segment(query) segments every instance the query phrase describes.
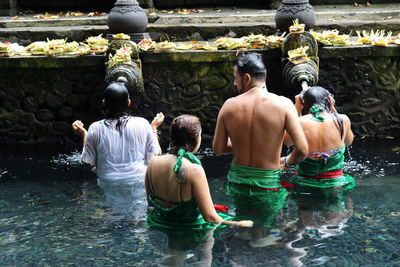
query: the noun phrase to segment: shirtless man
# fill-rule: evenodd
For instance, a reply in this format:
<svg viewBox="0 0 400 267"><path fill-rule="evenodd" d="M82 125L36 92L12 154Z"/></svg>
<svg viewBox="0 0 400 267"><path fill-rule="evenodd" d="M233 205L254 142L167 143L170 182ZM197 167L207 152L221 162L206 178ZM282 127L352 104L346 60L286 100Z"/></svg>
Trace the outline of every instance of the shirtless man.
<svg viewBox="0 0 400 267"><path fill-rule="evenodd" d="M270 227L282 207L288 192L280 185L280 178L282 166L280 159L285 130L291 136L295 149L285 162L286 166L299 163L306 157L308 150L308 145L301 126L298 120L296 108L289 99L269 92L266 87L266 70L260 54L247 54L239 57L234 68L234 83L239 95L226 101L219 112L213 143L213 151L217 154L233 152L233 159L231 169L228 174L228 184L227 193L233 198L236 209L236 213L239 218L244 217L253 220L255 226ZM251 246L262 246L256 242L260 237L253 231Z"/></svg>

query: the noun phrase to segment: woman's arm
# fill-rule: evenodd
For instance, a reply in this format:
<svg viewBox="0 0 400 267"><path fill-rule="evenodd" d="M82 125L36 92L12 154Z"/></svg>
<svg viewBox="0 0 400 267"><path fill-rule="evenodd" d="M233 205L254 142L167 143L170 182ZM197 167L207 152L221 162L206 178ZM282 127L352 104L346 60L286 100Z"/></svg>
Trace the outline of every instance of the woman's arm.
<svg viewBox="0 0 400 267"><path fill-rule="evenodd" d="M80 120L76 120L72 125L73 130L82 136L83 146L83 150L84 150L87 143L87 141L88 131L83 127L84 125ZM88 170L92 170L95 166L86 162L83 162L83 165L84 169Z"/></svg>
<svg viewBox="0 0 400 267"><path fill-rule="evenodd" d="M225 221L219 216L215 210L211 196L206 176L204 170L201 166L192 165L189 173L188 174L189 181L191 181L192 187L193 196L202 214L204 219L208 222L220 224L231 225L245 227L252 227L253 223L252 221Z"/></svg>
<svg viewBox="0 0 400 267"><path fill-rule="evenodd" d="M295 105L294 103L297 113L298 117L301 117L302 112L303 108L303 104L301 95L296 95L295 98ZM293 141L291 137L290 136L287 131L285 131L284 136L284 137L283 141L285 145L289 146L293 146Z"/></svg>
<svg viewBox="0 0 400 267"><path fill-rule="evenodd" d="M165 118L163 113L161 111L159 114L158 112L151 123L151 128L153 132L153 133L158 145L158 151L157 155L161 155L162 154L162 150L160 146L158 138L158 134L157 130L160 125L164 122L164 118Z"/></svg>
<svg viewBox="0 0 400 267"><path fill-rule="evenodd" d="M84 125L80 120L76 120L76 121L72 123L72 127L74 131L82 136L83 146L84 147L86 143L87 136L87 132L85 128L83 127Z"/></svg>
<svg viewBox="0 0 400 267"><path fill-rule="evenodd" d="M351 122L349 118L345 115L341 115L343 119L344 124L346 128L345 127L345 131L347 127L347 131L345 133L344 141L346 145L346 146L350 146L353 142L354 138L354 135L351 129Z"/></svg>

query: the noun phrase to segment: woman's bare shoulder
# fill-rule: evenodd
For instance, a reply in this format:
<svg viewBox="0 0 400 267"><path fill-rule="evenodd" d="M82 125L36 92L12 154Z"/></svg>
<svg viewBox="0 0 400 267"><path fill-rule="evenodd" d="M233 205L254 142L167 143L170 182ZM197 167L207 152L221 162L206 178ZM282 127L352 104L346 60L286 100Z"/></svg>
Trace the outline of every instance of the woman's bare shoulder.
<svg viewBox="0 0 400 267"><path fill-rule="evenodd" d="M204 178L205 176L205 172L202 166L186 161L184 165L181 167L186 168L187 172L187 179L190 181L196 180L194 181L196 181L202 177Z"/></svg>
<svg viewBox="0 0 400 267"><path fill-rule="evenodd" d="M338 114L338 116L344 120L345 121L351 122L350 121L349 117L345 114Z"/></svg>
<svg viewBox="0 0 400 267"><path fill-rule="evenodd" d="M149 165L158 167L163 165L171 163L174 160L176 160L176 157L174 155L168 154L163 154L165 155L161 155L152 157L150 161L149 160Z"/></svg>

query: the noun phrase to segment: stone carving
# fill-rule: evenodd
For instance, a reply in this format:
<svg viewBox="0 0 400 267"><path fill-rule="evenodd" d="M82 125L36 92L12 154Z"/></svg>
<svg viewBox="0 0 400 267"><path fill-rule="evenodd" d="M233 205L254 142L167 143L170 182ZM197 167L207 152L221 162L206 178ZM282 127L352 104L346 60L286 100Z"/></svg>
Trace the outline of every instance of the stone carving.
<svg viewBox="0 0 400 267"><path fill-rule="evenodd" d="M148 24L147 16L139 5L136 0L118 0L115 5L111 10L108 17L108 26L112 33L141 33L145 32Z"/></svg>
<svg viewBox="0 0 400 267"><path fill-rule="evenodd" d="M300 21L298 22L305 24L307 30L314 28L316 17L315 12L312 6L310 5L308 0L283 0L281 6L277 10L275 17L275 21L278 33L289 32L289 28L293 23L296 18Z"/></svg>
<svg viewBox="0 0 400 267"><path fill-rule="evenodd" d="M385 57L373 60L370 58L347 58L347 60L331 59L324 59L321 63L321 67L324 71L320 74L320 85L328 89L335 94L336 103L343 103L338 106L338 111L345 113L349 116L352 121L352 128L356 133L394 135L400 130L400 86L400 58ZM390 84L382 83L382 74L392 77L394 83ZM379 71L385 67L385 72Z"/></svg>
<svg viewBox="0 0 400 267"><path fill-rule="evenodd" d="M317 85L318 81L318 66L313 60L307 63L303 63L295 65L295 64L289 62L284 66L283 75L284 80L289 83L292 87L296 89L296 92L300 92L301 88L302 81L306 81L308 86L312 86Z"/></svg>
<svg viewBox="0 0 400 267"><path fill-rule="evenodd" d="M107 70L105 79L106 83L110 83L114 81L123 82L127 85L130 95L132 95L144 90L143 85L143 81L141 71L137 65L134 63L130 65L124 64L120 64L113 67Z"/></svg>
<svg viewBox="0 0 400 267"><path fill-rule="evenodd" d="M301 91L301 86L303 81L307 83L308 86L312 86L317 85L318 81L319 72L319 68L318 47L317 42L313 36L308 32L301 33L291 33L287 35L283 43L281 48L282 54L282 63L283 69L282 76L284 81L292 88L297 92ZM288 61L288 51L301 47L305 47L306 46L308 47L307 54L311 61L296 65Z"/></svg>
<svg viewBox="0 0 400 267"><path fill-rule="evenodd" d="M115 81L124 82L126 85L131 95L138 92L142 92L144 90L142 73L141 68L142 64L139 55L139 51L137 45L133 42L129 40L114 39L110 43L109 48L107 54L109 58L116 54L117 50L122 48L124 49L128 48L127 51L131 51L129 56L125 61L120 64L116 65L111 65L108 63L105 80L108 83Z"/></svg>

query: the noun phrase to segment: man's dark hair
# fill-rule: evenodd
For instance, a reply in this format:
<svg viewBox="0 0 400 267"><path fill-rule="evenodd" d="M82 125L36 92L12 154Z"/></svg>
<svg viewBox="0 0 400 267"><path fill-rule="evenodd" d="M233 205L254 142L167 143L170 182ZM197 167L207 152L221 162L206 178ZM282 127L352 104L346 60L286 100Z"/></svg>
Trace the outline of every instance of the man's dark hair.
<svg viewBox="0 0 400 267"><path fill-rule="evenodd" d="M267 74L267 72L264 64L262 59L262 55L258 53L249 53L251 54L247 54L239 56L236 62L236 65L238 73L242 76L247 73L248 74L254 79L257 80L266 80Z"/></svg>
<svg viewBox="0 0 400 267"><path fill-rule="evenodd" d="M197 144L197 139L201 131L201 124L199 118L189 115L184 114L177 117L172 121L170 128L170 144L171 150L176 151L180 148L184 148L187 151L191 152L196 148Z"/></svg>

